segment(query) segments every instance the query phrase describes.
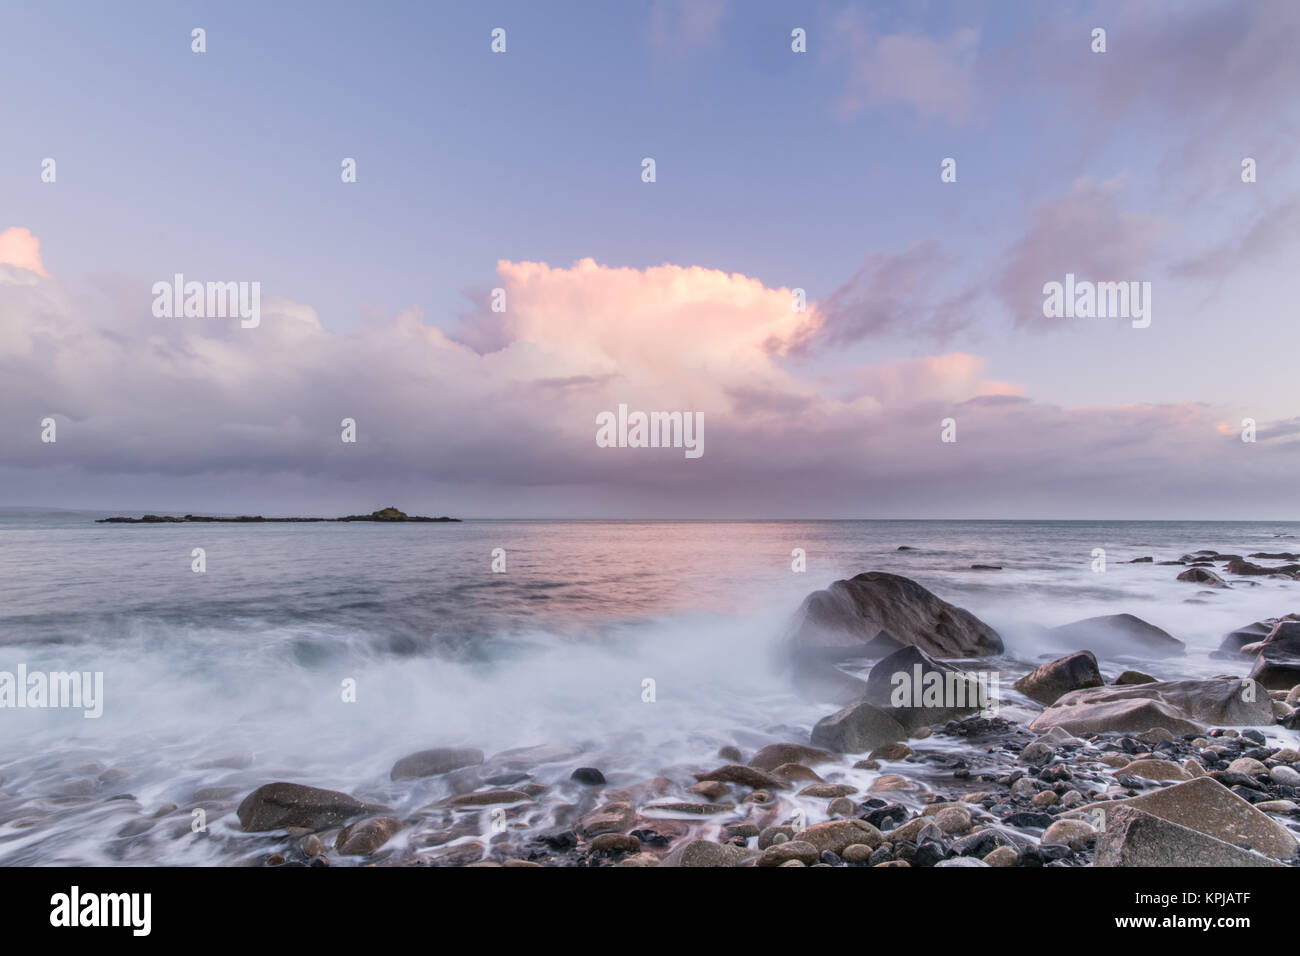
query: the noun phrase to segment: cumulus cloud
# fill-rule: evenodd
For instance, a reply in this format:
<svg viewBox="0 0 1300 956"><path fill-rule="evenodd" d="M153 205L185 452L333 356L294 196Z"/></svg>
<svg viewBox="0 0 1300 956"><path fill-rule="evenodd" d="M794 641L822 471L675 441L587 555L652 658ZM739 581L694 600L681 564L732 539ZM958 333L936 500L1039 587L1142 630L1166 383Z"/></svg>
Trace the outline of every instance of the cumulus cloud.
<svg viewBox="0 0 1300 956"><path fill-rule="evenodd" d="M55 280L27 283L11 265L0 269L0 484L8 489L59 488L67 504L99 505L96 496L129 475L137 498L153 491L196 511L212 505L182 494L240 480L241 506L270 511L263 495L273 480L294 489L286 510L302 513L321 487L439 487L441 510L458 511L471 499L487 514L613 513L711 516L1017 512L1036 501L1051 513L1075 513L1092 500L1112 516L1117 493L1128 504L1170 506L1169 483L1189 500L1247 484L1287 488L1292 461L1271 451L1263 428L1257 454L1233 457L1240 443L1216 430L1231 412L1195 405L1065 409L1034 402L1017 384L996 379L982 357L965 353L886 359L833 376L806 370L795 346L826 320L820 310L792 311L790 289L771 288L751 277L696 267L613 268L585 259L565 269L534 262L498 262L496 282L508 291L500 348L484 354L452 339L413 308L377 318L344 335L324 329L311 307L265 294L261 327L243 330L236 319L154 319L148 281L122 299L85 298ZM678 449L608 449L595 446L595 416L622 403L634 410L701 411L705 416L705 456L687 461ZM49 415L59 423L58 444L40 443L38 422ZM958 420L958 444L940 443L940 421ZM357 419L358 444L340 443L340 421Z"/></svg>
<svg viewBox="0 0 1300 956"><path fill-rule="evenodd" d="M25 227L11 227L0 233L0 264L13 266L46 278L50 277L43 265L40 254L40 241Z"/></svg>

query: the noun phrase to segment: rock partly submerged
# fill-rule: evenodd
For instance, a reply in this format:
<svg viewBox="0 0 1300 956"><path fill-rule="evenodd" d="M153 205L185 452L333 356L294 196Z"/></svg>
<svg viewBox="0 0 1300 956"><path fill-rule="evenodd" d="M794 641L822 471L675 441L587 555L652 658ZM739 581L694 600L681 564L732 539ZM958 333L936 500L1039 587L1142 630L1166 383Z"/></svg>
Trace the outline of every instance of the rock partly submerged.
<svg viewBox="0 0 1300 956"><path fill-rule="evenodd" d="M390 779L394 781L423 778L442 774L472 766L481 765L484 761L484 752L474 748L434 748L409 755L397 761L390 771Z"/></svg>
<svg viewBox="0 0 1300 956"><path fill-rule="evenodd" d="M1162 726L1175 733L1193 733L1203 730L1206 725L1227 726L1271 725L1274 719L1270 700L1266 694L1253 692L1250 682L1235 678L1212 678L1204 680L1165 681L1133 685L1113 685L1070 692L1045 709L1030 725L1031 730L1042 734L1057 726L1074 735L1112 732L1136 733Z"/></svg>
<svg viewBox="0 0 1300 956"><path fill-rule="evenodd" d="M1041 704L1050 705L1067 693L1077 690L1102 686L1103 682L1095 655L1085 649L1041 665L1014 683L1015 689Z"/></svg>
<svg viewBox="0 0 1300 956"><path fill-rule="evenodd" d="M847 660L872 656L873 652L894 650L899 645L913 645L936 657L978 657L1003 653L1003 641L996 631L967 611L950 604L908 578L883 572L866 572L847 580L839 580L807 597L798 612L789 646L796 657L814 657L824 660Z"/></svg>
<svg viewBox="0 0 1300 956"><path fill-rule="evenodd" d="M242 828L245 832L258 832L295 827L318 830L340 825L364 814L385 811L389 808L365 803L345 793L287 782L276 782L260 786L241 802L236 812Z"/></svg>
<svg viewBox="0 0 1300 956"><path fill-rule="evenodd" d="M1258 655L1249 676L1267 690L1288 690L1300 683L1300 621L1284 620L1277 623L1260 645Z"/></svg>
<svg viewBox="0 0 1300 956"><path fill-rule="evenodd" d="M1046 634L1048 641L1071 651L1086 649L1101 657L1137 656L1142 657L1166 657L1184 654L1186 649L1184 643L1166 631L1131 614L1122 613L1088 618L1050 629Z"/></svg>

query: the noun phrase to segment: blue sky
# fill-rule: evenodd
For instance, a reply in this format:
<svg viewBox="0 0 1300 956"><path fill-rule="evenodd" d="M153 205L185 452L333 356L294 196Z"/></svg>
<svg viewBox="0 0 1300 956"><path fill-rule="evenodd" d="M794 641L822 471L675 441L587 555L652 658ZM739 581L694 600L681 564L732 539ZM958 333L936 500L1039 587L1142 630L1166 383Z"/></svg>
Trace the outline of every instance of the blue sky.
<svg viewBox="0 0 1300 956"><path fill-rule="evenodd" d="M988 376L1053 409L1202 404L1227 423L1247 414L1282 427L1297 416L1290 381L1259 369L1300 346L1294 315L1297 188L1296 9L1284 3L653 3L267 3L10 6L1 40L0 228L23 227L39 240L43 266L70 295L139 318L150 302L127 291L172 275L259 280L265 293L313 308L323 331L345 337L414 308L421 323L472 342L501 261L568 268L588 256L607 268L699 267L752 278L768 289L802 287L824 311L811 345L781 355L782 369L845 399L867 368L952 353L978 355ZM1154 283L1154 320L1147 330L1102 320L1044 326L1037 287L1070 269L1102 279ZM1242 157L1259 159L1259 182L1240 182ZM1092 27L1108 28L1107 53L1089 51ZM57 159L58 184L40 182L41 158ZM358 183L339 182L342 158L357 159ZM807 29L808 53L791 53L791 28ZM940 160L957 159L958 182L940 183ZM507 53L489 52L492 28L507 29ZM190 52L190 30L207 30L207 53ZM641 183L640 162L655 157L658 182Z"/></svg>

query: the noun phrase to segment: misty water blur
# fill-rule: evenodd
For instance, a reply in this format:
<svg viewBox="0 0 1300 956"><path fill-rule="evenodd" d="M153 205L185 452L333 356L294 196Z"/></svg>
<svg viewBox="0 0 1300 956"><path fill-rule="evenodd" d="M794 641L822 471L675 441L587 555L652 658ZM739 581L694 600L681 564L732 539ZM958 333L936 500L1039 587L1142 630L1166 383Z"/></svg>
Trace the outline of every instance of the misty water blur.
<svg viewBox="0 0 1300 956"><path fill-rule="evenodd" d="M138 857L108 852L121 821L106 796L129 793L145 809L169 802L185 806L199 788L224 786L242 793L276 778L339 789L402 808L426 803L433 791L390 784L387 771L398 757L426 747L466 744L491 752L535 744L575 745L612 780L643 780L679 763L707 761L723 743L752 748L774 739L805 739L809 726L834 708L793 696L777 652L791 616L807 593L867 569L901 573L992 624L1008 643L1007 667L1028 669L1045 650L1032 637L1033 625L1057 625L1096 614L1132 612L1187 642L1189 654L1149 665L1163 679L1245 671L1209 656L1225 632L1261 618L1300 610L1292 582L1258 578L1215 592L1174 580L1180 567L1123 563L1143 555L1166 561L1202 547L1238 554L1297 549L1300 523L788 521L483 521L430 525L97 525L87 513L0 513L0 670L103 671L104 716L90 721L74 710L0 710L0 793L52 801L12 820L0 812L0 862L217 862L220 851L211 843L181 840ZM193 548L206 549L206 574L191 572ZM807 572L790 570L794 548L807 551ZM506 573L491 571L494 548L506 549ZM1107 550L1106 573L1092 571L1094 548ZM201 766L237 753L247 766ZM342 683L356 680L356 703L342 701ZM643 701L644 680L655 681L655 702ZM1002 571L971 571L975 563L999 565Z"/></svg>

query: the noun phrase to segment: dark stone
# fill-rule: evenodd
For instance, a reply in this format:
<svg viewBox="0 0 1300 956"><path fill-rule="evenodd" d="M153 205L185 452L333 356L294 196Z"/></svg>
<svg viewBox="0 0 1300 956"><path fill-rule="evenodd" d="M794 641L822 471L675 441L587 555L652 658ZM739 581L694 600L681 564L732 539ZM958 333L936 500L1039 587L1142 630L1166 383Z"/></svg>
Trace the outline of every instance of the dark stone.
<svg viewBox="0 0 1300 956"><path fill-rule="evenodd" d="M604 785L607 781L603 774L599 769L590 767L581 767L574 770L570 776L570 780L581 784L594 786L597 785Z"/></svg>

